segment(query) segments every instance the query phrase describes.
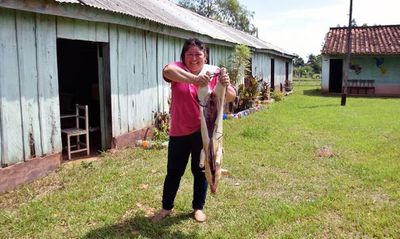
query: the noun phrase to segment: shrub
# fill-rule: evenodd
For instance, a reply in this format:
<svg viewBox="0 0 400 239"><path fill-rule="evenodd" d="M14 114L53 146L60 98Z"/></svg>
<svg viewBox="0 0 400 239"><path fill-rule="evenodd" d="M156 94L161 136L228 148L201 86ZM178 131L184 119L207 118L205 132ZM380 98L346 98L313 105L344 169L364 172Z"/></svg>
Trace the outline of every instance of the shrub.
<svg viewBox="0 0 400 239"><path fill-rule="evenodd" d="M156 148L161 148L163 143L169 140L169 114L165 112L155 112L154 115L154 127L152 140L153 142L153 146Z"/></svg>
<svg viewBox="0 0 400 239"><path fill-rule="evenodd" d="M279 89L275 89L271 94L271 98L273 98L276 102L281 101L285 98L284 97L283 91L282 93Z"/></svg>

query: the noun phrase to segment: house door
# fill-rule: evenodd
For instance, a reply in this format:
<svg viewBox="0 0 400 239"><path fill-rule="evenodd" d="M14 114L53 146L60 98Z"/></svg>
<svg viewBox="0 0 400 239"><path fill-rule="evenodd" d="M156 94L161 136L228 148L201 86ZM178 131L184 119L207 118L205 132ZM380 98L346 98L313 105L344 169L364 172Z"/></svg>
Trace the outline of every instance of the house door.
<svg viewBox="0 0 400 239"><path fill-rule="evenodd" d="M271 86L270 84L271 89L275 89L275 83L274 79L275 73L275 60L273 59L271 59Z"/></svg>
<svg viewBox="0 0 400 239"><path fill-rule="evenodd" d="M112 127L111 104L111 98L110 63L110 55L109 44L103 43L98 45L97 51L98 63L99 84L100 114L100 118L101 138L101 146L102 150L106 150L111 148L112 144Z"/></svg>
<svg viewBox="0 0 400 239"><path fill-rule="evenodd" d="M341 93L342 91L343 68L343 59L332 59L330 60L329 77L329 92L332 93Z"/></svg>
<svg viewBox="0 0 400 239"><path fill-rule="evenodd" d="M289 83L289 62L285 62L285 83L288 87Z"/></svg>
<svg viewBox="0 0 400 239"><path fill-rule="evenodd" d="M89 135L90 149L91 153L95 153L101 150L105 150L111 148L111 104L109 50L109 45L105 43L63 39L57 39L57 56L59 88L60 110L60 115L67 115L73 113L75 104L84 105L88 105L89 121ZM64 119L61 122L61 128L68 128L72 123ZM65 146L65 140L62 145Z"/></svg>

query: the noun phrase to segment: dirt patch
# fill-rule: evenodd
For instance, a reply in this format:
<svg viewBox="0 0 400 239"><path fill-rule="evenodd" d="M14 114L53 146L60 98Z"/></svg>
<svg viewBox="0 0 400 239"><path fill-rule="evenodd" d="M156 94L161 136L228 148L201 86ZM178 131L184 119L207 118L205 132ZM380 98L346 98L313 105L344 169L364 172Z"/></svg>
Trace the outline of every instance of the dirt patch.
<svg viewBox="0 0 400 239"><path fill-rule="evenodd" d="M325 145L321 147L317 150L316 155L319 158L326 158L333 157L334 155L333 150L331 145Z"/></svg>

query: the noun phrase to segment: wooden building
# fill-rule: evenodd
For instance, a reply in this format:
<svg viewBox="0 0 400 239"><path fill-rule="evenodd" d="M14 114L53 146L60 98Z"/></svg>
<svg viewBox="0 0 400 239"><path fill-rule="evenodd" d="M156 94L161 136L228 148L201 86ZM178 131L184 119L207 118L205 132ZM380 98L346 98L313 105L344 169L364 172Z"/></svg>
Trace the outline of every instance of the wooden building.
<svg viewBox="0 0 400 239"><path fill-rule="evenodd" d="M229 59L236 44L246 44L254 51L252 69L254 74L277 85L292 77L292 55L255 37L199 15L178 6L167 0L128 1L121 0L0 0L0 7L0 171L0 192L14 187L22 183L31 181L59 167L62 160L63 142L61 131L63 127L62 115L67 114L74 110L75 104L88 105L91 150L95 151L126 147L133 144L153 122L153 113L167 111L170 92L169 84L164 82L161 75L162 67L167 63L179 59L181 48L186 38L196 37L206 42L209 48L210 64L216 64Z"/></svg>
<svg viewBox="0 0 400 239"><path fill-rule="evenodd" d="M347 28L331 28L327 34L326 40L322 50L322 91L328 93L338 93L342 92L344 70L349 69L348 93L352 95L400 96L400 25L386 25L382 26L376 26L356 27L352 28L351 36L352 40L351 53L351 59L349 64L345 63L347 51ZM347 64L349 68L345 69Z"/></svg>

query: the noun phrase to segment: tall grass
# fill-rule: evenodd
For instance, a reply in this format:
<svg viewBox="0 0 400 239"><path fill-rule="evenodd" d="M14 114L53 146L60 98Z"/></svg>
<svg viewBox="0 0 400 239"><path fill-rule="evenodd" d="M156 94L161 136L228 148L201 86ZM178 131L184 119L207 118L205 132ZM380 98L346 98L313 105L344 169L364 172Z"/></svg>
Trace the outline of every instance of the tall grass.
<svg viewBox="0 0 400 239"><path fill-rule="evenodd" d="M126 149L113 154L106 153L97 161L63 165L61 169L45 178L0 196L0 238L373 238L398 238L400 234L400 120L400 100L381 98L348 98L346 107L340 106L340 97L322 96L315 86L295 86L293 94L263 110L242 119L224 121L224 141L225 149L223 167L229 170L229 175L222 178L217 196L208 195L206 209L208 222L200 224L191 219L192 178L188 169L184 176L176 201L174 214L159 224L152 224L147 217L159 209L166 164L166 150Z"/></svg>

